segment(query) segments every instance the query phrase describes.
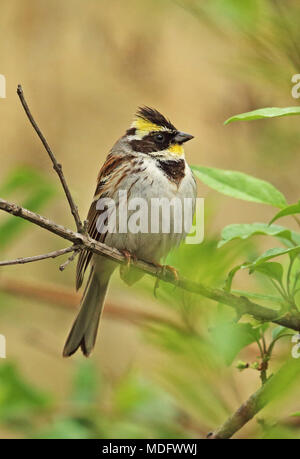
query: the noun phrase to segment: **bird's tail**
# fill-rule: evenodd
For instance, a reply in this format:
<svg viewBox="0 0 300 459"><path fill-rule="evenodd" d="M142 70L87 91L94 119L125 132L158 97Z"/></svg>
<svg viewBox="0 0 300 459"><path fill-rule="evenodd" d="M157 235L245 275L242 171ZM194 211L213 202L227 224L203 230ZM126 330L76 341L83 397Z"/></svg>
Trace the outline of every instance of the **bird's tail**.
<svg viewBox="0 0 300 459"><path fill-rule="evenodd" d="M70 356L76 352L80 346L83 353L87 358L89 356L94 347L97 335L98 327L101 314L107 290L111 272L102 272L101 275L92 267L89 277L81 302L81 308L66 341L63 352L63 356L66 357Z"/></svg>

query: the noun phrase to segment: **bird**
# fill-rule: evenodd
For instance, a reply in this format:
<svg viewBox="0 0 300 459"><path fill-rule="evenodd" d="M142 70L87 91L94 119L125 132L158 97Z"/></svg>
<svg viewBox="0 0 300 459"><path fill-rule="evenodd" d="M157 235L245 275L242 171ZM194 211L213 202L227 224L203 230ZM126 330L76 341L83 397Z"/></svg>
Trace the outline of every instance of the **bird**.
<svg viewBox="0 0 300 459"><path fill-rule="evenodd" d="M166 198L170 200L175 198L182 203L188 198L192 201L192 213L194 213L197 190L194 176L186 160L183 144L195 137L179 130L157 110L146 105L138 108L132 123L125 133L113 146L99 172L94 197L87 216L87 232L90 237L122 252L130 260L132 256L161 266L159 262L185 238L190 229L183 228L179 231L174 231L174 224L170 225L169 232L163 232L160 226L158 231L128 231L120 230L118 225L125 210L121 210L120 190L125 191L127 195L127 203L134 198L141 199L148 204L153 199ZM83 249L79 255L76 273L76 290L80 288L83 282L85 273L90 264L89 275L80 304L80 310L68 336L63 351L63 357L69 357L80 348L86 358L90 355L95 345L99 323L110 278L118 264L112 260ZM104 211L98 207L101 200L114 203L114 209L121 212L110 231L107 227L109 204L106 208L106 218L99 221ZM123 280L130 285L142 277L143 273L135 268L123 271ZM127 209L125 217L128 221L133 212ZM163 218L161 212L155 215L159 221ZM170 219L175 214L171 207Z"/></svg>

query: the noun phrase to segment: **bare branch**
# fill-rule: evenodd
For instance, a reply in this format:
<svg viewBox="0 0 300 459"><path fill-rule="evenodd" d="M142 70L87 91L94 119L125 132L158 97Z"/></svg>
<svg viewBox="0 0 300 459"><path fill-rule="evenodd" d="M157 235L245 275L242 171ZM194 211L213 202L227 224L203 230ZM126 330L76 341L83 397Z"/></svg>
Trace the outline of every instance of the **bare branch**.
<svg viewBox="0 0 300 459"><path fill-rule="evenodd" d="M257 304L245 297L226 292L220 289L213 289L202 284L191 281L180 276L176 280L169 270L164 270L153 264L137 259L132 261L132 265L153 276L183 289L229 306L235 309L238 315L248 314L261 321L270 321L294 330L300 331L300 313L288 312L285 316L279 317L277 311ZM20 217L57 235L71 242L82 249L86 249L94 253L111 259L120 264L128 262L123 254L117 250L90 238L89 236L75 232L55 223L48 219L33 212L16 205L0 199L0 209L13 215Z"/></svg>
<svg viewBox="0 0 300 459"><path fill-rule="evenodd" d="M265 390L263 385L258 391L251 395L249 399L241 405L235 413L226 420L224 424L213 433L208 434L207 439L229 439L239 430L250 420L256 415L259 410L263 408L263 404L261 402L261 393Z"/></svg>
<svg viewBox="0 0 300 459"><path fill-rule="evenodd" d="M52 162L54 169L58 175L66 196L73 216L76 224L77 232L83 232L84 228L79 215L77 206L75 204L66 181L63 173L61 164L58 163L46 139L42 133L32 115L24 96L23 90L21 85L18 85L17 92L20 99L21 103L30 122L36 132L48 154Z"/></svg>
<svg viewBox="0 0 300 459"><path fill-rule="evenodd" d="M74 261L74 260L81 250L79 247L75 248L75 246L73 247L74 249L72 255L62 264L59 267L60 271L64 271L67 266L72 262Z"/></svg>
<svg viewBox="0 0 300 459"><path fill-rule="evenodd" d="M24 264L38 261L51 258L55 258L71 252L77 251L79 249L75 246L71 246L71 247L66 248L44 254L39 255L35 256L18 258L13 260L4 261L0 261L0 267L2 266L6 266L20 264Z"/></svg>

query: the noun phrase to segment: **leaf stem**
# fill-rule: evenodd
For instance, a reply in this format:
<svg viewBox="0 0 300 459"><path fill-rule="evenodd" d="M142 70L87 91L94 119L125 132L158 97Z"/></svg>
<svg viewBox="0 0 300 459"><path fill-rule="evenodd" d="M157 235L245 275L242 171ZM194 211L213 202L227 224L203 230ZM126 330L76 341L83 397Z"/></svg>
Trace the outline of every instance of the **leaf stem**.
<svg viewBox="0 0 300 459"><path fill-rule="evenodd" d="M293 256L290 259L289 267L288 269L286 281L287 293L289 298L291 298L291 290L290 286L291 280L291 274L293 265L296 258L297 257Z"/></svg>
<svg viewBox="0 0 300 459"><path fill-rule="evenodd" d="M274 287L286 301L288 301L288 297L286 293L282 284L278 284L272 279L270 279L271 282Z"/></svg>

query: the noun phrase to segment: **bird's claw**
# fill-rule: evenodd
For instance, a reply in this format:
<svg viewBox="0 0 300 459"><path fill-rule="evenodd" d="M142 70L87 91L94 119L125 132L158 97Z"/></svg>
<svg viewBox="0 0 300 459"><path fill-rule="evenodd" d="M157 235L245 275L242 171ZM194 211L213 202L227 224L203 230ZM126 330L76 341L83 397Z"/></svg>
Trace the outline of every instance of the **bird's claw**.
<svg viewBox="0 0 300 459"><path fill-rule="evenodd" d="M157 299L157 293L156 293L160 283L161 278L162 276L163 278L167 271L171 272L174 278L174 281L177 283L179 279L179 275L177 270L173 267L169 265L164 265L156 264L156 265L159 269L158 274L159 274L157 278L156 279L154 287L154 295Z"/></svg>
<svg viewBox="0 0 300 459"><path fill-rule="evenodd" d="M126 275L129 271L131 267L132 261L136 261L137 257L127 250L121 250L120 252L122 253L126 261L125 263L120 265L120 275L123 280L125 280Z"/></svg>
<svg viewBox="0 0 300 459"><path fill-rule="evenodd" d="M125 266L128 268L130 268L130 266L132 262L132 261L135 257L127 250L121 250L121 252L125 258L126 262Z"/></svg>

